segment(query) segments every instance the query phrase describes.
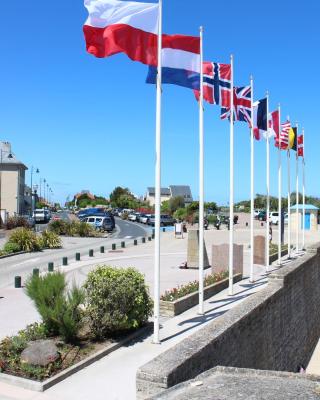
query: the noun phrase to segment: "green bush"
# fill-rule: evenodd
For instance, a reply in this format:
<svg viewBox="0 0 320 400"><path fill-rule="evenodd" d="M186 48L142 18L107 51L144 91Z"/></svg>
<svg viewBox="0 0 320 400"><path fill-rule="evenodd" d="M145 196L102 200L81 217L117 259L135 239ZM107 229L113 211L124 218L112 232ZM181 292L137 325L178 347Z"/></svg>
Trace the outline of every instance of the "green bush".
<svg viewBox="0 0 320 400"><path fill-rule="evenodd" d="M67 222L62 220L57 220L50 222L50 224L48 226L49 231L56 233L58 235L65 235L67 232Z"/></svg>
<svg viewBox="0 0 320 400"><path fill-rule="evenodd" d="M14 216L8 218L5 225L6 229L9 230L19 227L29 227L29 224L26 218L19 216Z"/></svg>
<svg viewBox="0 0 320 400"><path fill-rule="evenodd" d="M42 276L33 275L26 281L26 291L28 296L33 300L38 311L41 316L46 332L49 336L60 335L67 342L72 342L76 341L78 333L82 325L82 312L79 306L84 303L84 293L82 289L78 288L74 285L72 289L67 293L65 275L59 272L56 272L42 277Z"/></svg>
<svg viewBox="0 0 320 400"><path fill-rule="evenodd" d="M13 243L14 243L18 246L21 251L37 251L41 249L41 244L38 239L36 234L32 231L28 229L21 227L22 228L18 228L12 232L9 238L8 242Z"/></svg>
<svg viewBox="0 0 320 400"><path fill-rule="evenodd" d="M47 248L51 249L60 248L62 247L62 245L60 237L54 232L46 230L44 230L41 235L40 239L42 248Z"/></svg>
<svg viewBox="0 0 320 400"><path fill-rule="evenodd" d="M78 233L80 237L92 237L96 235L96 232L94 228L90 225L84 222L79 222L78 229Z"/></svg>
<svg viewBox="0 0 320 400"><path fill-rule="evenodd" d="M113 333L137 328L147 322L149 316L152 315L152 301L148 293L148 289L145 283L143 275L134 268L120 269L109 266L100 266L89 274L84 286L86 293L87 313L92 332L96 338L102 338Z"/></svg>
<svg viewBox="0 0 320 400"><path fill-rule="evenodd" d="M11 254L16 253L20 251L21 251L20 245L16 243L10 242L10 241L5 244L3 250L5 255L6 254Z"/></svg>

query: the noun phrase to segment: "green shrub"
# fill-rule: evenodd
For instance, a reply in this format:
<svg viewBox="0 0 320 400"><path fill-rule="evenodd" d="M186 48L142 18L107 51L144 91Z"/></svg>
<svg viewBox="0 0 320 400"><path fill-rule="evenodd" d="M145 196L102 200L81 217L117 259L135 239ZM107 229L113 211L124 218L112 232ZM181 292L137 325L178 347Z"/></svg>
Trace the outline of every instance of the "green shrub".
<svg viewBox="0 0 320 400"><path fill-rule="evenodd" d="M13 216L8 218L6 224L5 223L6 229L10 230L19 227L29 227L29 224L26 218L19 216Z"/></svg>
<svg viewBox="0 0 320 400"><path fill-rule="evenodd" d="M56 233L58 235L65 235L67 232L67 227L68 223L66 221L60 220L56 220L51 222L50 223L48 226L49 231Z"/></svg>
<svg viewBox="0 0 320 400"><path fill-rule="evenodd" d="M109 266L100 266L95 270L90 272L84 286L86 293L87 313L92 332L96 338L102 338L113 333L137 328L147 322L148 318L152 313L152 301L149 296L147 287L142 274L133 268L124 269L120 269Z"/></svg>
<svg viewBox="0 0 320 400"><path fill-rule="evenodd" d="M92 237L96 236L96 232L94 228L90 225L84 222L79 222L78 231L79 236L82 237Z"/></svg>
<svg viewBox="0 0 320 400"><path fill-rule="evenodd" d="M61 239L60 239L59 235L54 232L46 230L44 230L41 235L40 239L42 248L47 248L51 249L60 248L62 247Z"/></svg>
<svg viewBox="0 0 320 400"><path fill-rule="evenodd" d="M26 282L26 291L28 296L33 300L38 311L41 316L47 334L52 336L60 334L66 342L74 342L77 338L78 333L82 325L82 312L79 306L84 303L84 293L82 289L78 288L74 285L70 291L66 291L67 283L66 285L65 275L59 272L57 272L43 276L32 275Z"/></svg>
<svg viewBox="0 0 320 400"><path fill-rule="evenodd" d="M37 236L34 232L29 229L28 229L21 227L22 228L18 228L12 232L10 236L8 241L11 243L15 243L19 248L22 251L37 251L41 249L41 245L38 240Z"/></svg>
<svg viewBox="0 0 320 400"><path fill-rule="evenodd" d="M11 254L16 253L21 251L20 245L16 243L8 241L4 246L3 250L5 254Z"/></svg>

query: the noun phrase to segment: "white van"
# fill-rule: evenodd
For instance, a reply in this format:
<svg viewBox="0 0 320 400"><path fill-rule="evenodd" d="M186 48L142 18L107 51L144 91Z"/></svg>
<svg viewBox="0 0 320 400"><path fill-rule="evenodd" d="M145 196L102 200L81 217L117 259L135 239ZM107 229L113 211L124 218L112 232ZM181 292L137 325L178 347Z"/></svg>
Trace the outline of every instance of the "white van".
<svg viewBox="0 0 320 400"><path fill-rule="evenodd" d="M270 223L274 225L278 225L279 223L279 213L277 212L270 212L269 215L269 219Z"/></svg>
<svg viewBox="0 0 320 400"><path fill-rule="evenodd" d="M37 222L49 222L49 221L51 217L50 211L46 209L36 209L35 211L34 209L33 217L36 223Z"/></svg>

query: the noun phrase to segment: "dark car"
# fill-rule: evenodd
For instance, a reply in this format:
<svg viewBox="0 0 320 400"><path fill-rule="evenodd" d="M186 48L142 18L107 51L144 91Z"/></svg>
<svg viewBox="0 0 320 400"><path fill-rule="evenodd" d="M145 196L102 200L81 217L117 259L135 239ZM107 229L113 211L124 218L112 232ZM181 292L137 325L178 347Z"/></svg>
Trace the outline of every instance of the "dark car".
<svg viewBox="0 0 320 400"><path fill-rule="evenodd" d="M171 226L175 224L176 220L170 216L168 215L161 215L160 218L160 225L163 226ZM148 223L148 225L153 226L155 226L155 216L153 215L149 218Z"/></svg>
<svg viewBox="0 0 320 400"><path fill-rule="evenodd" d="M261 221L266 221L266 211L260 211L258 215L258 220Z"/></svg>

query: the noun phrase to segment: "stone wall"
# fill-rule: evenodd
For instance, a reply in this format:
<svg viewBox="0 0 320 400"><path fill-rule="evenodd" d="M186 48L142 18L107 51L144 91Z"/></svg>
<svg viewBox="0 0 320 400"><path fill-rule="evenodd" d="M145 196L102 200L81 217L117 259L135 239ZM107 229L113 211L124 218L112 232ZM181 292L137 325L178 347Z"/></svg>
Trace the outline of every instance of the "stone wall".
<svg viewBox="0 0 320 400"><path fill-rule="evenodd" d="M320 250L319 245L309 248L304 256L294 261L289 265L269 275L269 285L200 330L190 336L139 369L137 375L137 384L138 398L146 398L167 388L192 378L205 371L218 365L225 366L266 370L295 371L299 363L307 365L320 335Z"/></svg>

